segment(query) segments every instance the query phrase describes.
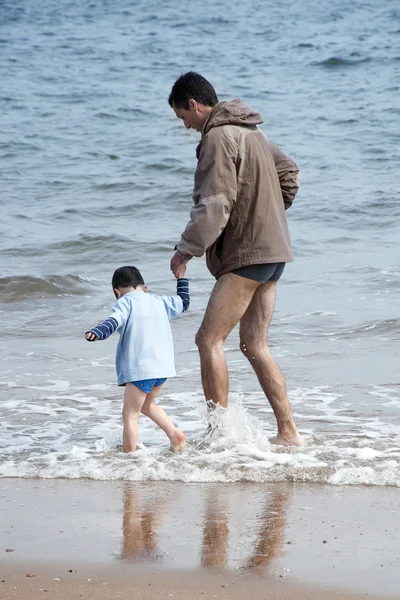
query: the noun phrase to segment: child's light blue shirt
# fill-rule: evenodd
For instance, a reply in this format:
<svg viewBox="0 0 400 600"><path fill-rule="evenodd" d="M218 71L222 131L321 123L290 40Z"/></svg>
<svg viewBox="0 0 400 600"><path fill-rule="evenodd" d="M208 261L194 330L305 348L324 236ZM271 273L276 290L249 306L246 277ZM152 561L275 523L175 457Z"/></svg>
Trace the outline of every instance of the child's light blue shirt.
<svg viewBox="0 0 400 600"><path fill-rule="evenodd" d="M174 352L172 334L169 321L175 318L188 308L189 302L188 281L182 278L178 282L178 296L159 296L141 291L135 291L128 293L118 300L112 309L112 315L101 324L91 330L101 341L116 331L120 334L116 357L116 366L118 385L123 385L129 382L150 379L168 378L176 375L174 360Z"/></svg>

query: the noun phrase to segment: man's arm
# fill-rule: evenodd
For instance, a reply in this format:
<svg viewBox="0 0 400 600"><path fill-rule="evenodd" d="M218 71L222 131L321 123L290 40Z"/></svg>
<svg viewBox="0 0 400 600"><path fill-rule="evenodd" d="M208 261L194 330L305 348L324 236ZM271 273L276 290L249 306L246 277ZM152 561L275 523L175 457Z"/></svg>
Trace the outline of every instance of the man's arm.
<svg viewBox="0 0 400 600"><path fill-rule="evenodd" d="M222 128L213 128L205 137L202 143L197 167L195 175L195 183L193 195L194 205L190 214L190 220L176 249L181 255L192 256L202 256L209 246L219 237L226 225L235 202L237 193L236 156L236 149L233 143L226 135Z"/></svg>
<svg viewBox="0 0 400 600"><path fill-rule="evenodd" d="M285 209L286 210L291 206L299 188L299 170L296 164L276 146L269 141L270 146L274 160L277 173L279 178Z"/></svg>

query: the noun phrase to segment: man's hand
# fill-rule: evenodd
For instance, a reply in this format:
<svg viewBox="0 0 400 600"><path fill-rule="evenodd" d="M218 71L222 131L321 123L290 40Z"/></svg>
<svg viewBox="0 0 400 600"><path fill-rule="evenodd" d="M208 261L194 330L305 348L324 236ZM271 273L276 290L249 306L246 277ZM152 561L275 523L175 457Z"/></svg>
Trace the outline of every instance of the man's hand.
<svg viewBox="0 0 400 600"><path fill-rule="evenodd" d="M190 259L186 255L182 254L178 249L171 260L170 268L175 277L178 278L183 277L186 271L186 265Z"/></svg>
<svg viewBox="0 0 400 600"><path fill-rule="evenodd" d="M91 342L98 341L98 337L92 332L89 331L85 333L85 338L86 340Z"/></svg>

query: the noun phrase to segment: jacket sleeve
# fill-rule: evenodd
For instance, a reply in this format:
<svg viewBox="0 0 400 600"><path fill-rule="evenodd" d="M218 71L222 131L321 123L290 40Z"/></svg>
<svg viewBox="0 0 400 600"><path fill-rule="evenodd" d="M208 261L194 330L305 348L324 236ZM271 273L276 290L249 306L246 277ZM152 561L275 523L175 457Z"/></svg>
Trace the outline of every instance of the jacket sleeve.
<svg viewBox="0 0 400 600"><path fill-rule="evenodd" d="M273 143L269 142L280 183L285 209L286 210L291 206L299 188L299 170L296 164L277 147Z"/></svg>
<svg viewBox="0 0 400 600"><path fill-rule="evenodd" d="M207 249L220 236L228 221L237 196L236 151L233 143L226 135L222 128L218 127L212 129L207 133L202 142L195 177L193 197L194 205L190 214L190 220L186 227L176 248L185 255L202 256Z"/></svg>

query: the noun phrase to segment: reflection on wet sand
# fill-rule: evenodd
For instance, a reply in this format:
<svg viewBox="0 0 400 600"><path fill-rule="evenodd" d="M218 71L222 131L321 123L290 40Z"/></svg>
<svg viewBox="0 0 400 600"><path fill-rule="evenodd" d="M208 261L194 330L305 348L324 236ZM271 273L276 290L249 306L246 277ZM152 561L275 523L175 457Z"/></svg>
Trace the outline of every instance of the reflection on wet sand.
<svg viewBox="0 0 400 600"><path fill-rule="evenodd" d="M254 545L254 549L246 563L240 567L245 570L260 570L265 571L269 566L273 558L283 555L283 545L286 516L291 494L284 492L267 490L264 508L260 518L261 525L258 529L257 538ZM218 488L212 488L207 495L203 536L203 542L201 558L201 566L206 567L222 567L228 564L228 540L229 534L227 500L219 492ZM249 523L248 531L249 536L254 529L254 523Z"/></svg>
<svg viewBox="0 0 400 600"><path fill-rule="evenodd" d="M228 508L226 495L222 494L220 488L211 488L206 495L205 519L203 533L203 542L201 556L201 565L204 567L221 567L225 565L226 561L227 545L229 532L228 523Z"/></svg>
<svg viewBox="0 0 400 600"><path fill-rule="evenodd" d="M161 521L160 511L163 508L162 503L153 503L152 508L146 505L142 510L140 507L140 487L131 487L128 483L123 492L123 519L122 528L123 534L120 558L125 561L154 563L161 561L161 554L158 549L157 544L157 529Z"/></svg>
<svg viewBox="0 0 400 600"><path fill-rule="evenodd" d="M247 564L247 568L253 570L267 570L273 558L284 555L283 546L286 520L286 516L291 500L291 495L287 492L281 492L278 491L269 493L261 519L261 524L256 545L253 553L249 559Z"/></svg>
<svg viewBox="0 0 400 600"><path fill-rule="evenodd" d="M178 541L184 539L185 553L193 567L201 566L205 568L229 569L234 565L243 570L266 572L275 558L283 555L283 548L286 518L292 495L287 489L269 487L256 498L244 494L241 502L237 503L229 488L206 484L197 498L204 510L185 518L178 505L173 502L174 508L170 506L170 496L159 499L138 485L126 484L123 493L123 504L122 543L119 558L123 561L157 563L163 562L163 556L167 557L169 563L180 550ZM159 529L163 521L165 526L161 536ZM246 502L252 502L252 506L246 506ZM200 545L200 552L194 550ZM255 507L255 511L247 510ZM199 522L201 515L204 520Z"/></svg>

